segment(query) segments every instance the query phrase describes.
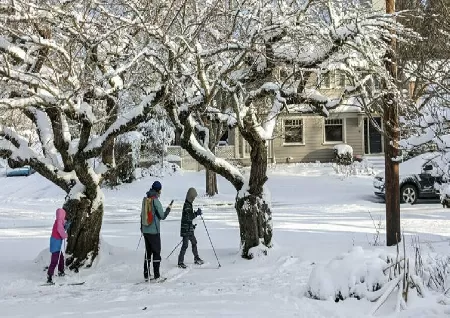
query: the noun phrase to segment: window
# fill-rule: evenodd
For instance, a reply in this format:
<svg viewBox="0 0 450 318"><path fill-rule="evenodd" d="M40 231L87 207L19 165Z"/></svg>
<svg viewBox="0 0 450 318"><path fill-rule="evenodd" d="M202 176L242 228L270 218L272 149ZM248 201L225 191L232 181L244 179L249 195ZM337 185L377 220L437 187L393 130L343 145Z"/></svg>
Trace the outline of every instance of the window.
<svg viewBox="0 0 450 318"><path fill-rule="evenodd" d="M329 73L323 74L322 85L320 85L324 88L330 88L331 86L331 72L327 72Z"/></svg>
<svg viewBox="0 0 450 318"><path fill-rule="evenodd" d="M339 72L337 76L338 76L338 82L336 86L341 87L345 87L346 83L346 76L344 72Z"/></svg>
<svg viewBox="0 0 450 318"><path fill-rule="evenodd" d="M284 120L284 142L287 143L299 143L303 144L304 143L303 134L303 120L301 119L288 119Z"/></svg>
<svg viewBox="0 0 450 318"><path fill-rule="evenodd" d="M325 142L344 142L344 130L343 119L327 119L326 118L324 127L325 133Z"/></svg>
<svg viewBox="0 0 450 318"><path fill-rule="evenodd" d="M337 70L332 70L325 73L321 74L320 88L329 88L327 89L341 88L345 87L346 83L346 75L343 71Z"/></svg>

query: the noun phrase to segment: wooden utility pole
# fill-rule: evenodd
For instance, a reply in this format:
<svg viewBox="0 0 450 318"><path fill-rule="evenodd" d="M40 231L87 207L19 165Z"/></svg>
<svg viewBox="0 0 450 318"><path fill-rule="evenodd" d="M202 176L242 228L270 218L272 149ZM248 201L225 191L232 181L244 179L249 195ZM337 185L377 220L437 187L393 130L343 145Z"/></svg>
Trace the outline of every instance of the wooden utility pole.
<svg viewBox="0 0 450 318"><path fill-rule="evenodd" d="M400 229L400 200L399 177L399 163L398 158L399 154L398 147L400 136L399 122L398 105L394 91L388 84L384 86L389 92L384 99L384 113L383 120L385 135L384 141L385 163L385 187L386 221L386 238L387 246L392 246L397 244L401 240ZM394 82L397 78L396 41L394 37L391 40L391 49L386 52L386 67ZM386 14L395 14L395 0L386 0Z"/></svg>

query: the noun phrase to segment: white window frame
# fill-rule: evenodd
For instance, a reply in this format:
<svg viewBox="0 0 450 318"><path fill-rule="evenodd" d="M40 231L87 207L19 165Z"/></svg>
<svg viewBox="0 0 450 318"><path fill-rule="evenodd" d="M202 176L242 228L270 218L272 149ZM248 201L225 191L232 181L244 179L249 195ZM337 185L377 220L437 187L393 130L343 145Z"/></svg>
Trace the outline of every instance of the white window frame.
<svg viewBox="0 0 450 318"><path fill-rule="evenodd" d="M329 72L325 73L320 73L320 80L319 85L320 89L338 89L345 88L346 85L348 80L346 76L345 72L344 72L340 70L330 70ZM342 86L341 84L341 77L344 76L344 82ZM329 80L329 85L326 85L326 81L327 77Z"/></svg>
<svg viewBox="0 0 450 318"><path fill-rule="evenodd" d="M345 88L347 83L347 77L345 72L340 70L336 70L335 73L335 88ZM341 79L343 79L343 85L341 85Z"/></svg>
<svg viewBox="0 0 450 318"><path fill-rule="evenodd" d="M282 119L283 131L283 146L304 146L305 144L305 121L303 117L290 117L288 118L284 118ZM285 139L285 126L286 128L285 121L287 120L299 120L301 121L302 131L302 142L286 142Z"/></svg>
<svg viewBox="0 0 450 318"><path fill-rule="evenodd" d="M324 118L323 125L323 130L322 128L323 134L323 144L326 145L333 145L337 144L346 143L346 118ZM342 122L342 141L327 141L326 139L326 135L325 128L327 124L326 123L327 120L341 120Z"/></svg>

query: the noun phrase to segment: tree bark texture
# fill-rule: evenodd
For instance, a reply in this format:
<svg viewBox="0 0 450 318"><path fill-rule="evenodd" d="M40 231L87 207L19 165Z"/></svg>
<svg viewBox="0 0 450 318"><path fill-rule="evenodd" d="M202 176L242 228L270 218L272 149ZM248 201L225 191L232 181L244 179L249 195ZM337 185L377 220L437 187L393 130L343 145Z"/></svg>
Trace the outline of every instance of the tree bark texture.
<svg viewBox="0 0 450 318"><path fill-rule="evenodd" d="M212 120L212 121L207 118L202 119L207 125L209 129L209 138L208 147L213 154L216 154L216 148L224 132L227 127L226 123L218 121ZM218 193L217 178L217 174L213 171L207 168L206 173L206 191L207 195L212 197Z"/></svg>
<svg viewBox="0 0 450 318"><path fill-rule="evenodd" d="M78 271L79 268L83 266L90 267L93 261L98 254L99 250L99 241L103 215L103 203L95 207L92 201L85 197L78 200L73 198L65 202L64 208L67 212L67 219L72 222L68 232L68 242L66 250L67 257L66 261L66 265L72 270Z"/></svg>
<svg viewBox="0 0 450 318"><path fill-rule="evenodd" d="M272 247L271 243L273 230L272 225L272 217L269 203L265 201L263 196L264 192L263 188L264 184L267 180L266 172L267 168L267 149L262 139L260 144L253 143L250 154L252 163L249 184L249 189L243 189L245 192L241 195L238 194L235 206L238 216L240 228L240 234L242 253L243 258L252 259L255 255L251 252L251 248L258 246L262 244L267 247Z"/></svg>
<svg viewBox="0 0 450 318"><path fill-rule="evenodd" d="M399 131L398 105L394 93L388 93L384 101L384 112L383 121L385 132L384 144L385 148L385 187L386 221L386 240L387 246L392 246L401 241L400 214L400 199L399 178L398 145L400 136ZM386 67L390 75L393 79L397 79L396 54L396 42L394 38L391 42L391 48L386 55ZM391 14L395 14L395 0L386 0L386 13Z"/></svg>
<svg viewBox="0 0 450 318"><path fill-rule="evenodd" d="M217 178L217 174L213 171L209 169L207 169L206 172L206 191L207 195L211 197L217 194L218 194Z"/></svg>
<svg viewBox="0 0 450 318"><path fill-rule="evenodd" d="M392 246L401 241L400 216L400 200L399 177L399 168L398 157L399 153L397 145L399 140L398 119L397 107L393 105L385 105L384 115L385 135L385 193L386 215L386 234L387 246Z"/></svg>

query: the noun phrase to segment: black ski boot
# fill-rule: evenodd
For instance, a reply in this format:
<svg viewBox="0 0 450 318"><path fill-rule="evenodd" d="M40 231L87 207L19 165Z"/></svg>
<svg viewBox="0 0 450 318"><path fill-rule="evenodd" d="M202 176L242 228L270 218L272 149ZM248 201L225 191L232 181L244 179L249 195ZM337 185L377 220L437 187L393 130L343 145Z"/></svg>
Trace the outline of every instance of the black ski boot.
<svg viewBox="0 0 450 318"><path fill-rule="evenodd" d="M195 264L199 265L203 265L204 263L204 261L200 258L199 257L195 259L194 262Z"/></svg>
<svg viewBox="0 0 450 318"><path fill-rule="evenodd" d="M153 265L154 272L154 276L153 279L156 280L159 278L160 278L160 263L158 262L154 262Z"/></svg>
<svg viewBox="0 0 450 318"><path fill-rule="evenodd" d="M65 276L65 272L59 272L58 275L60 277L64 277Z"/></svg>
<svg viewBox="0 0 450 318"><path fill-rule="evenodd" d="M47 275L47 284L53 284L52 277L53 276Z"/></svg>
<svg viewBox="0 0 450 318"><path fill-rule="evenodd" d="M178 267L184 269L188 268L187 267L184 263L178 263Z"/></svg>

